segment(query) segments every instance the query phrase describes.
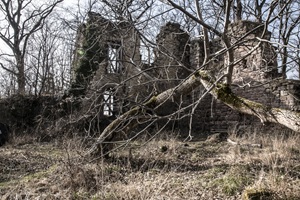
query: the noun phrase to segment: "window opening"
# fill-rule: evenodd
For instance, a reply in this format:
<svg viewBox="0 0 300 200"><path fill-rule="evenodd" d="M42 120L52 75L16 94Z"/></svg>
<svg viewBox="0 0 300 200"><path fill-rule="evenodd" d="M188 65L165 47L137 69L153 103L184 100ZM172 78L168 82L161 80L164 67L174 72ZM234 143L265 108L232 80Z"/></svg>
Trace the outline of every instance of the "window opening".
<svg viewBox="0 0 300 200"><path fill-rule="evenodd" d="M114 98L114 94L112 89L109 89L105 91L103 95L104 100L103 111L103 115L108 116L112 116L114 113L114 103L115 99Z"/></svg>
<svg viewBox="0 0 300 200"><path fill-rule="evenodd" d="M122 49L120 44L118 43L109 43L108 46L108 60L107 73L120 73L122 69L122 62L121 64L122 56Z"/></svg>

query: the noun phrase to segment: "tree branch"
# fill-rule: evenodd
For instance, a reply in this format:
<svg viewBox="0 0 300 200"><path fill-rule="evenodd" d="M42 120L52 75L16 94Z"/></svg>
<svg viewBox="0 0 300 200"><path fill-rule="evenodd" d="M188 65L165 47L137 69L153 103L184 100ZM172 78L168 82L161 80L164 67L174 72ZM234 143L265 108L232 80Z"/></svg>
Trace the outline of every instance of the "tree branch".
<svg viewBox="0 0 300 200"><path fill-rule="evenodd" d="M189 17L196 22L200 24L204 27L213 32L218 36L221 37L222 35L223 34L216 29L207 24L203 21L198 19L198 18L194 16L183 8L177 4L175 3L171 0L167 0L174 8L179 10Z"/></svg>

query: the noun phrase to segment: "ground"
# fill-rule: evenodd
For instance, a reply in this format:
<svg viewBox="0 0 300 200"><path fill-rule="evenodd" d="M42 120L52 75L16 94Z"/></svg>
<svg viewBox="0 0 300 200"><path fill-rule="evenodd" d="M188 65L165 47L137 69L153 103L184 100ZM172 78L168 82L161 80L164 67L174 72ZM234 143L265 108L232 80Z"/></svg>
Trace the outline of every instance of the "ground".
<svg viewBox="0 0 300 200"><path fill-rule="evenodd" d="M165 134L164 136L150 140L145 138L137 140L120 147L115 151L111 153L111 158L107 159L86 156L86 143L79 138L58 139L48 143L33 142L29 140L25 142L12 142L0 148L0 199L104 199L108 200L129 199L155 199L159 200L192 199L300 199L300 137L296 135L263 135L253 134L240 137L231 134L230 138L239 144L232 144L223 138L217 137L187 141L172 134Z"/></svg>

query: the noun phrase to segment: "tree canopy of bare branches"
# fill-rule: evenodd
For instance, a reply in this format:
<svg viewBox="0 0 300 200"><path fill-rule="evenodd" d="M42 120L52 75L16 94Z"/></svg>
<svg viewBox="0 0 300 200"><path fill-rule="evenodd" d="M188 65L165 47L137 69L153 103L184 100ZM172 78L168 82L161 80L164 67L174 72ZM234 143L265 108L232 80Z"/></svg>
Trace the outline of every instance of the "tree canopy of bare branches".
<svg viewBox="0 0 300 200"><path fill-rule="evenodd" d="M48 3L35 2L32 0L16 0L18 1L10 0L1 0L0 5L1 23L1 27L0 38L6 45L10 49L12 53L7 55L3 55L11 65L1 62L1 67L10 73L17 77L18 89L18 94L25 94L26 82L25 56L27 52L28 44L29 40L31 36L42 28L46 19L53 11L57 5L63 1L63 0L48 1Z"/></svg>

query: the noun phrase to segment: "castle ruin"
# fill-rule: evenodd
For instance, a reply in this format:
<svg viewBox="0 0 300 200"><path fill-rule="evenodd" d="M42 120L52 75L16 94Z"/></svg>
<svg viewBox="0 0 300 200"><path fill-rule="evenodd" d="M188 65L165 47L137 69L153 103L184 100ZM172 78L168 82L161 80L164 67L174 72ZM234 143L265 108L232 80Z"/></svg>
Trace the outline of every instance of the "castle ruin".
<svg viewBox="0 0 300 200"><path fill-rule="evenodd" d="M157 48L154 52L156 56L152 64L146 64L141 61L140 44L140 37L132 24L122 21L110 21L95 13L90 13L88 21L78 29L77 43L75 57L72 69L73 73L72 86L70 92L74 95L83 95L87 99L82 106L86 109L93 104L101 105L99 114L101 118L116 116L128 110L134 105L142 103L153 95L175 86L183 80L193 71L202 64L204 56L203 38L192 39L188 33L181 29L180 24L170 22L161 28L156 38ZM267 41L271 39L268 31L263 36L263 26L257 22L239 21L230 25L230 38L232 44L238 42L234 49L235 60L242 59L234 69L232 90L238 95L271 107L285 108L300 111L300 80L284 80L278 71L277 56L274 48L269 42L262 42L256 49L251 51L259 42L256 38L261 38ZM209 95L205 96L199 104L195 104L205 91L204 87L200 87L188 95L173 101L163 108L157 109L156 113L163 115L170 113L175 110L193 104L198 108L192 113L191 109L187 109L177 117L181 119L176 122L176 127L182 130L188 129L191 119L193 130L202 131L225 130L232 126L239 125L247 125L259 123L255 117L239 113L233 110ZM215 52L223 48L218 40L210 42L210 50ZM220 66L226 59L226 55L215 58L213 66ZM215 68L215 73L222 73L222 69Z"/></svg>

